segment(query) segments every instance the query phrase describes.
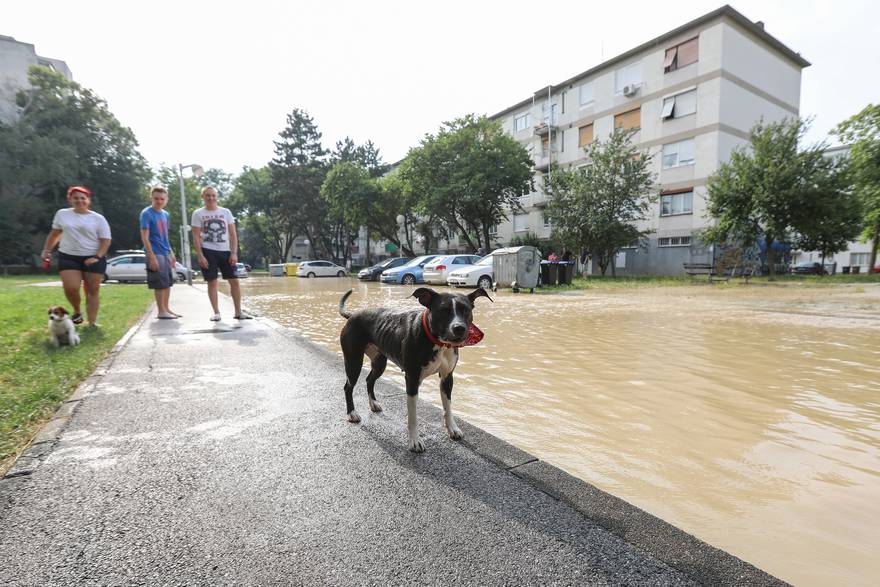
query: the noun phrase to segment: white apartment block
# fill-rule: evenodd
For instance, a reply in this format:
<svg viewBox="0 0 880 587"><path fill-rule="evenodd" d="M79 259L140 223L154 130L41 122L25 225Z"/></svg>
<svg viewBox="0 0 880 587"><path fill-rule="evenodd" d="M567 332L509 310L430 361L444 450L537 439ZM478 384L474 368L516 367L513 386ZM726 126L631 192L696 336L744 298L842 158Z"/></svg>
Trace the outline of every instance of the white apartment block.
<svg viewBox="0 0 880 587"><path fill-rule="evenodd" d="M713 262L713 245L700 242L695 233L711 221L706 214L706 182L736 147L747 143L750 129L761 119L767 122L798 116L802 69L810 63L766 32L762 22L753 22L727 5L567 80L543 89L491 117L532 153L536 168L536 191L521 198L524 209L497 227L499 241L506 244L513 236L535 233L542 238L549 238L552 228L545 215L547 197L539 188L552 163L568 169L585 163L584 146L593 140L607 138L614 128L637 129L633 143L654 155L653 166L660 188L660 196L640 228L651 230L647 248L626 249L617 257L617 274L681 274L683 262Z"/></svg>
<svg viewBox="0 0 880 587"><path fill-rule="evenodd" d="M9 36L0 35L0 122L9 123L16 116L15 96L18 91L28 87L28 70L33 65L41 65L49 67L62 74L68 79L72 80L72 73L64 61L43 57L36 54L34 45L17 41Z"/></svg>

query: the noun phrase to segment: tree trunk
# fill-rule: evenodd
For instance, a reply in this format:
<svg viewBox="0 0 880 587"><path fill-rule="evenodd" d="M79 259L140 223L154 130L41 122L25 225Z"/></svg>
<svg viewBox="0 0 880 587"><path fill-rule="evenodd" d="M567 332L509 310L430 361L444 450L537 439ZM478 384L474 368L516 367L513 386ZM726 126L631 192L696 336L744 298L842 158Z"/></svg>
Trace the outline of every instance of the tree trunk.
<svg viewBox="0 0 880 587"><path fill-rule="evenodd" d="M769 280L773 280L776 274L775 265L775 258L776 256L774 251L772 245L774 239L770 238L765 238L766 251L766 255L768 267Z"/></svg>
<svg viewBox="0 0 880 587"><path fill-rule="evenodd" d="M874 234L871 243L871 247L869 257L869 262L868 273L870 274L875 272L874 269L877 263L878 246L880 246L880 225L876 226L874 232Z"/></svg>
<svg viewBox="0 0 880 587"><path fill-rule="evenodd" d="M368 267L372 265L371 258L370 235L369 229L366 233L366 250L364 254L365 265Z"/></svg>

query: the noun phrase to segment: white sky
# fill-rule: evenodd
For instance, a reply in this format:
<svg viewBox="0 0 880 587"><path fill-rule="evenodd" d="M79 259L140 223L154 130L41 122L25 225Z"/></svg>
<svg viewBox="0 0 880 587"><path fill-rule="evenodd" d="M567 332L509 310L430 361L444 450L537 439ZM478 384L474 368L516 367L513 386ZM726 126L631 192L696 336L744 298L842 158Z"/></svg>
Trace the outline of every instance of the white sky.
<svg viewBox="0 0 880 587"><path fill-rule="evenodd" d="M354 1L292 2L256 0L232 2L154 1L51 1L2 3L0 33L34 45L38 54L66 61L76 80L107 100L115 115L134 131L150 164L194 163L238 173L243 165L262 166L273 157L273 142L293 107L305 108L316 120L327 148L348 134L359 143L371 138L387 163L400 159L427 132L434 132L441 122L470 112L493 114L525 98L546 85L560 82L627 50L721 6L719 2L679 0L675 2L506 1ZM862 0L739 0L731 5L752 20L763 20L769 33L813 63L803 73L801 114L816 116L811 139L820 139L840 121L880 98L880 4Z"/></svg>

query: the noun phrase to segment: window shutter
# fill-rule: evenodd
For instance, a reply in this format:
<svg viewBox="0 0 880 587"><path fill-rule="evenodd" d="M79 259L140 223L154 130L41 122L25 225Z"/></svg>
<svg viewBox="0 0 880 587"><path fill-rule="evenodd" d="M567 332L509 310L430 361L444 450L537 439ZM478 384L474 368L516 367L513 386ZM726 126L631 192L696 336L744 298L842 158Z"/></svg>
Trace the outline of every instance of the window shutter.
<svg viewBox="0 0 880 587"><path fill-rule="evenodd" d="M635 109L615 115L614 123L615 129L631 130L630 129L640 128L640 108Z"/></svg>
<svg viewBox="0 0 880 587"><path fill-rule="evenodd" d="M698 61L699 45L699 38L697 37L686 42L678 46L678 50L677 69Z"/></svg>
<svg viewBox="0 0 880 587"><path fill-rule="evenodd" d="M579 147L583 147L587 145L593 141L593 124L589 124L579 128Z"/></svg>
<svg viewBox="0 0 880 587"><path fill-rule="evenodd" d="M667 49L663 66L666 71L670 71L677 55L678 47L672 47L674 48Z"/></svg>

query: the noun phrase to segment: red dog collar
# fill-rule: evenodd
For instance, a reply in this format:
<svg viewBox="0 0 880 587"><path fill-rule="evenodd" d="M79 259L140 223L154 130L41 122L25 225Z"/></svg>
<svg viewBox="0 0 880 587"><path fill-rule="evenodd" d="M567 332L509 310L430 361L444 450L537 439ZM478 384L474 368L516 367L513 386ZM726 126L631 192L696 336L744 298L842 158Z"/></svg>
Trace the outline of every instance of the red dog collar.
<svg viewBox="0 0 880 587"><path fill-rule="evenodd" d="M442 341L433 335L430 330L428 322L428 309L422 314L422 322L425 333L429 340L433 344L437 346L449 348L460 348L466 346L471 346L480 342L484 336L482 331L472 324L469 326L467 339L460 343L450 343Z"/></svg>

